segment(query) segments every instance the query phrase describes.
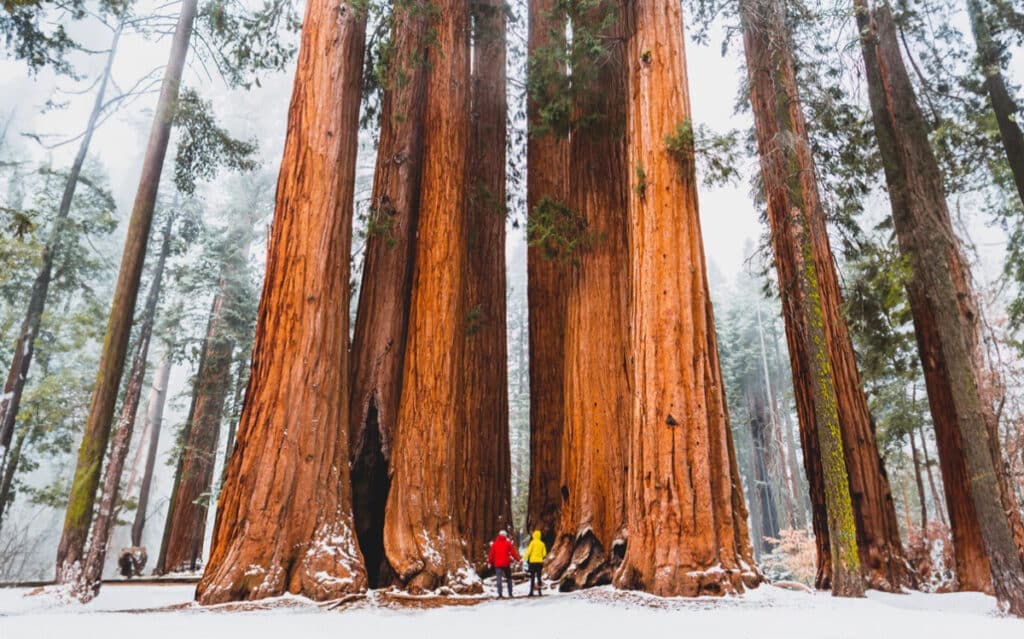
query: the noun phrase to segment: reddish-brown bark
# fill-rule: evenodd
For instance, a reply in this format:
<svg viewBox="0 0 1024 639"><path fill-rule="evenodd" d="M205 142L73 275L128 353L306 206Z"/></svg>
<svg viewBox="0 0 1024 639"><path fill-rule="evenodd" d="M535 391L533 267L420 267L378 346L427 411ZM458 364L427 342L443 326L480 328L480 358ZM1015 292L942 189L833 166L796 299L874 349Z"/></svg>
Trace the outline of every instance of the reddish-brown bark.
<svg viewBox="0 0 1024 639"><path fill-rule="evenodd" d="M398 411L406 337L419 202L426 64L422 57L430 23L425 0L394 4L391 53L381 111L381 124L371 205L373 227L367 238L365 259L352 345L352 390L350 428L353 506L357 537L364 556L371 586L387 585L392 573L385 557L383 535L385 509L390 483L388 468Z"/></svg>
<svg viewBox="0 0 1024 639"><path fill-rule="evenodd" d="M883 468L843 311L841 293L825 223L825 213L820 196L797 84L794 59L778 0L745 0L742 4L744 36L751 95L775 258L783 305L800 425L809 440L819 437L820 424L814 408L815 393L822 381L811 374L815 352L811 323L820 310L827 346L827 355L834 391L856 528L861 568L870 587L896 592L910 581L903 555L891 491ZM831 573L829 541L822 526L826 521L815 517L819 557L819 587L828 587ZM816 512L825 509L826 493L819 459L807 464L812 503ZM800 286L807 273L803 265L804 237L808 245L817 291L816 299L805 295ZM822 454L817 445L804 450L805 456Z"/></svg>
<svg viewBox="0 0 1024 639"><path fill-rule="evenodd" d="M470 158L465 229L467 260L466 296L467 330L463 380L466 405L466 432L463 464L464 486L473 487L463 492L464 531L470 560L479 570L486 565L489 542L499 530L511 526L511 459L509 433L506 324L505 229L506 125L506 39L504 0L474 0L472 6L474 42L471 87L471 107Z"/></svg>
<svg viewBox="0 0 1024 639"><path fill-rule="evenodd" d="M385 516L384 539L387 558L402 586L413 592L435 589L477 590L481 587L466 554L461 508L463 491L477 488L464 485L460 466L466 431L462 384L467 322L465 299L465 215L470 127L470 113L469 4L460 0L438 1L434 24L436 43L428 50L422 182L420 194L419 225L401 395L391 461L391 486Z"/></svg>
<svg viewBox="0 0 1024 639"><path fill-rule="evenodd" d="M200 566L215 463L225 400L230 389L231 367L234 345L225 327L227 309L230 302L223 283L213 301L195 384L192 403L182 440L182 448L168 509L163 542L155 570L157 574L195 571Z"/></svg>
<svg viewBox="0 0 1024 639"><path fill-rule="evenodd" d="M129 340L160 179L169 139L179 86L197 9L197 0L183 0L154 117L127 233L95 384L69 496L63 530L57 553L56 580L60 583L69 583L76 578L86 539L90 527L103 457L106 452Z"/></svg>
<svg viewBox="0 0 1024 639"><path fill-rule="evenodd" d="M1012 492L1006 492L995 422L982 401L977 313L969 279L969 272L951 222L942 175L929 143L928 130L903 61L893 17L887 4L879 4L873 11L866 0L854 0L876 136L883 161L898 245L911 266L907 289L936 433L954 543L958 577L962 589L993 589L999 600L1015 614L1024 616L1024 559L1015 537L1019 537L1019 515Z"/></svg>
<svg viewBox="0 0 1024 639"><path fill-rule="evenodd" d="M601 2L578 19L592 29L607 25L601 36L608 54L592 72L592 83L577 90L574 110L578 124L570 136L568 207L580 218L588 238L569 269L565 338L565 407L560 489L562 500L558 530L547 569L551 577L561 579L561 589L570 590L609 583L626 550L625 477L631 401L628 320L629 267L626 239L627 166L624 134L626 97L622 16L618 0ZM610 11L615 18L603 20Z"/></svg>
<svg viewBox="0 0 1024 639"><path fill-rule="evenodd" d="M699 220L693 150L672 149L666 144L688 120L690 112L680 4L640 0L626 5L627 139L628 165L638 169L628 200L630 287L630 344L635 355L629 424L628 518L629 542L616 585L666 596L720 595L744 590L744 580L753 585L758 579L750 563L749 539L738 538L737 529L746 526L746 510L735 511L734 490L740 479L730 473L735 470L708 295Z"/></svg>
<svg viewBox="0 0 1024 639"><path fill-rule="evenodd" d="M218 509L209 562L195 594L201 604L269 597L291 592L322 601L365 589L367 579L353 531L347 428L348 411L349 259L361 81L366 14L339 0L312 0L307 7L278 188L263 291L259 306L250 384Z"/></svg>
<svg viewBox="0 0 1024 639"><path fill-rule="evenodd" d="M565 415L564 382L566 307L568 297L567 265L553 255L548 246L530 245L527 254L530 374L530 471L528 521L530 530L539 529L549 549L554 542L561 502L560 485L561 449ZM532 98L528 102L530 135L527 144L527 166L535 168L527 172L527 205L530 215L545 198L562 203L567 201L568 140L551 134L543 134L539 125L540 105ZM528 48L531 55L551 46L553 37L561 41L565 31L564 19L556 18L555 0L530 0Z"/></svg>

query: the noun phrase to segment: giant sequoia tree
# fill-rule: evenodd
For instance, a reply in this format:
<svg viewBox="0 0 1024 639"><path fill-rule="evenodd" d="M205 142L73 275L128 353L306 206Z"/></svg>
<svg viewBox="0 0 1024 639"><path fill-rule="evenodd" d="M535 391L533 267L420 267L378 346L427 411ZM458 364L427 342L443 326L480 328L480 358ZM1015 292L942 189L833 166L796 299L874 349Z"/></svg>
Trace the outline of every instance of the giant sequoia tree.
<svg viewBox="0 0 1024 639"><path fill-rule="evenodd" d="M811 496L818 561L817 587L830 588L834 566L833 550L842 555L849 550L834 547L849 540L837 539L827 520L829 464L845 465L854 520L840 522L853 528L837 531L844 536L855 533L861 568L871 587L897 592L908 580L890 488L879 454L843 311L839 283L825 224L825 217L797 84L795 63L784 15L784 4L776 0L745 0L740 4L752 104L777 273L783 306L806 469ZM838 428L842 446L840 459L829 455L820 441L824 428ZM834 412L819 405L825 385L836 402Z"/></svg>
<svg viewBox="0 0 1024 639"><path fill-rule="evenodd" d="M528 521L531 529L539 529L549 548L554 541L561 501L560 484L561 449L565 409L564 400L565 329L567 293L567 264L553 241L534 238L531 233L527 259L528 281L530 408L530 471ZM528 103L527 167L544 167L527 173L527 207L530 216L540 216L555 203L565 203L567 196L568 142L566 138L544 131L541 112L544 100L537 98L534 84L546 80L537 57L552 48L564 48L565 22L555 10L556 0L531 0L529 6L528 47L532 62L528 71L531 90ZM558 68L558 74L564 77L564 68ZM556 86L546 86L546 90L554 90Z"/></svg>
<svg viewBox="0 0 1024 639"><path fill-rule="evenodd" d="M626 97L622 9L619 0L603 0L599 2L575 3L570 14L573 27L573 76L579 84L572 97L567 205L548 207L565 234L574 234L572 264L567 280L564 377L564 428L561 446L561 507L557 534L547 570L567 590L609 583L626 549L625 477L631 398L631 386L627 312L629 268L626 239L627 166L624 134ZM602 53L589 59L585 53L596 47Z"/></svg>
<svg viewBox="0 0 1024 639"><path fill-rule="evenodd" d="M643 589L658 595L720 595L758 582L746 529L746 516L732 444L711 311L699 222L693 146L686 143L690 114L680 4L640 0L625 7L627 92L626 133L629 166L635 168L635 180L628 199L630 297L630 346L635 359L629 420L628 511L629 542L616 584L622 587Z"/></svg>
<svg viewBox="0 0 1024 639"><path fill-rule="evenodd" d="M468 436L462 385L467 323L465 299L465 216L470 128L469 116L470 94L469 8L463 0L443 0L433 17L437 42L428 49L423 144L424 158L419 203L419 224L399 410L390 462L391 484L385 515L384 542L386 555L401 585L413 592L448 587L458 590L476 590L480 586L467 558L461 508L463 492L479 488L465 485L458 469Z"/></svg>
<svg viewBox="0 0 1024 639"><path fill-rule="evenodd" d="M977 351L979 347L977 310L966 263L950 217L942 175L928 139L928 128L906 69L890 7L883 0L873 9L867 0L854 0L876 137L885 172L895 231L901 253L907 258L910 271L907 287L936 433L954 543L958 578L963 589L986 589L991 584L998 598L1016 614L1024 616L1024 563L1014 533L1020 516L1012 492L1002 480L1001 455L996 423L983 407Z"/></svg>
<svg viewBox="0 0 1024 639"><path fill-rule="evenodd" d="M292 592L323 600L363 590L367 579L353 530L349 478L347 427L349 378L348 349L349 260L360 93L366 14L339 0L314 0L308 4L276 198L275 217L269 245L265 282L260 303L249 389L218 509L209 562L195 594L201 603L260 598Z"/></svg>
<svg viewBox="0 0 1024 639"><path fill-rule="evenodd" d="M407 328L419 203L426 65L421 49L428 43L430 20L428 0L394 4L390 50L381 109L380 130L362 280L351 351L352 388L349 438L352 463L352 497L356 531L372 586L384 585L390 578L390 567L385 559L383 535L385 508L391 483L388 470L398 412Z"/></svg>
<svg viewBox="0 0 1024 639"><path fill-rule="evenodd" d="M475 487L464 492L465 529L470 562L482 568L487 560L488 542L498 530L511 525L511 459L510 455L506 323L505 223L506 141L506 36L504 0L477 0L472 4L474 46L471 85L471 109L470 158L465 228L467 253L466 296L466 351L463 369L466 406L465 471L464 485Z"/></svg>

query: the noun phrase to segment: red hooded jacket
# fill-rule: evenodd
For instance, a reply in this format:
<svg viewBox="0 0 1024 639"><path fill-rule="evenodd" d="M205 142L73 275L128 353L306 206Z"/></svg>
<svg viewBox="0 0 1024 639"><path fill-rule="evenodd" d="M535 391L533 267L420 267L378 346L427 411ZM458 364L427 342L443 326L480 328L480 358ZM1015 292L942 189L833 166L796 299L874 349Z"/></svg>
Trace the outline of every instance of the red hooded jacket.
<svg viewBox="0 0 1024 639"><path fill-rule="evenodd" d="M488 561L493 567L505 569L509 568L513 558L516 562L520 561L520 557L513 543L507 537L499 535L492 544L489 552Z"/></svg>

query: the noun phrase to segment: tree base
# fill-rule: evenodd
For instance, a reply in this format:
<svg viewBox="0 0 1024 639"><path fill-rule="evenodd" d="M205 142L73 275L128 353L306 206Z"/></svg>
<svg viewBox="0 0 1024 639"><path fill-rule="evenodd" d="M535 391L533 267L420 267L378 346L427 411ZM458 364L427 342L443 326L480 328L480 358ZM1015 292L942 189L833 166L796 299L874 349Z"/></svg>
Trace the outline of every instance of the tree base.
<svg viewBox="0 0 1024 639"><path fill-rule="evenodd" d="M468 595L479 594L483 592L483 583L470 566L456 572L441 576L436 575L426 570L422 570L404 579L397 580L400 587L411 595L425 595L432 594L443 595L447 594Z"/></svg>
<svg viewBox="0 0 1024 639"><path fill-rule="evenodd" d="M546 570L547 579L559 581L559 591L570 592L610 584L625 555L626 544L624 540L613 542L611 553L606 552L603 546L590 529L574 537L563 534L556 544Z"/></svg>
<svg viewBox="0 0 1024 639"><path fill-rule="evenodd" d="M301 554L285 556L275 553L270 559L269 566L262 565L266 558L248 557L241 553L230 559L218 563L222 569L205 573L197 588L196 600L203 605L209 605L274 597L287 593L304 596L315 601L328 601L366 592L367 576L350 536L332 536L321 533ZM244 550L254 547L240 541L239 546Z"/></svg>
<svg viewBox="0 0 1024 639"><path fill-rule="evenodd" d="M687 570L683 565L658 570L652 578L647 578L638 570L624 566L615 579L616 587L627 590L640 590L657 596L670 597L676 596L691 597L738 595L749 589L755 588L763 581L763 577L754 570L726 569L718 566L704 570Z"/></svg>

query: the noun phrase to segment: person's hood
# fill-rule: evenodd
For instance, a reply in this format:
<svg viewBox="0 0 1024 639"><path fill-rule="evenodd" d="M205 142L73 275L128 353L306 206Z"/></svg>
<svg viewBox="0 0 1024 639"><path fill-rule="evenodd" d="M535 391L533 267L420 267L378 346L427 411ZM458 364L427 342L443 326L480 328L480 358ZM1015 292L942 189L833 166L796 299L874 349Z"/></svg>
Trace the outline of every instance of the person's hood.
<svg viewBox="0 0 1024 639"><path fill-rule="evenodd" d="M535 530L532 535L533 539L539 541L541 538L541 533L539 530Z"/></svg>

